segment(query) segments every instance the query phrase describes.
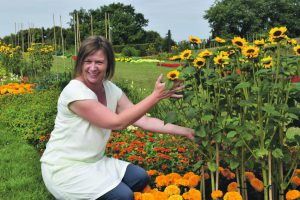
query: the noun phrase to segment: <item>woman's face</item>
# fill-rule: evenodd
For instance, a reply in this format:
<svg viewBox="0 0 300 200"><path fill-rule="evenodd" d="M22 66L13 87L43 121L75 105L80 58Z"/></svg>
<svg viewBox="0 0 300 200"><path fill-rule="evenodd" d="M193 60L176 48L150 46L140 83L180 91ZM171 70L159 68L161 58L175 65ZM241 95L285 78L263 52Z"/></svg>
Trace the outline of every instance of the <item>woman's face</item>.
<svg viewBox="0 0 300 200"><path fill-rule="evenodd" d="M83 63L81 78L87 83L85 84L93 85L97 85L100 83L101 83L105 76L107 68L107 58L104 52L105 51L99 50L93 54L86 57Z"/></svg>

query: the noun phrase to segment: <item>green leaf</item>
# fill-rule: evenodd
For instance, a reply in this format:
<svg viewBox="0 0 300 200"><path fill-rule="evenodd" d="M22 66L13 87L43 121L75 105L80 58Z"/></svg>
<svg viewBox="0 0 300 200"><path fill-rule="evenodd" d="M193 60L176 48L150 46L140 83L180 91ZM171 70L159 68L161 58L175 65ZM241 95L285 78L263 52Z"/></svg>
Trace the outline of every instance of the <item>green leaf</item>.
<svg viewBox="0 0 300 200"><path fill-rule="evenodd" d="M227 138L231 138L236 137L234 136L238 133L235 131L230 131L229 133L228 131Z"/></svg>
<svg viewBox="0 0 300 200"><path fill-rule="evenodd" d="M296 127L292 127L288 128L288 129L286 133L286 139L290 141L294 141L295 140L295 136L300 136L300 128Z"/></svg>
<svg viewBox="0 0 300 200"><path fill-rule="evenodd" d="M273 151L272 152L272 156L273 154L274 158L281 159L284 157L282 150L278 148L277 148Z"/></svg>
<svg viewBox="0 0 300 200"><path fill-rule="evenodd" d="M197 113L195 109L193 108L189 108L187 112L186 113L188 119L193 119L196 115L197 117Z"/></svg>
<svg viewBox="0 0 300 200"><path fill-rule="evenodd" d="M213 172L214 172L217 170L217 166L216 163L212 162L208 162L207 165L208 165L208 169Z"/></svg>
<svg viewBox="0 0 300 200"><path fill-rule="evenodd" d="M171 111L166 114L165 122L168 123L174 123L178 120L177 113L175 111Z"/></svg>
<svg viewBox="0 0 300 200"><path fill-rule="evenodd" d="M203 139L202 143L203 147L206 147L208 145L208 141L206 140L204 141Z"/></svg>
<svg viewBox="0 0 300 200"><path fill-rule="evenodd" d="M167 80L165 83L165 90L169 90L173 88L174 82L170 80Z"/></svg>
<svg viewBox="0 0 300 200"><path fill-rule="evenodd" d="M262 158L268 155L268 153L267 149L256 149L253 151L256 157L258 158Z"/></svg>
<svg viewBox="0 0 300 200"><path fill-rule="evenodd" d="M206 132L204 127L202 125L200 128L196 128L195 133L196 135L202 138L204 138L206 136Z"/></svg>
<svg viewBox="0 0 300 200"><path fill-rule="evenodd" d="M208 121L207 122L211 121L214 117L213 115L204 115L204 117L203 115L201 119L204 121Z"/></svg>
<svg viewBox="0 0 300 200"><path fill-rule="evenodd" d="M196 170L200 169L203 164L203 160L198 161L195 165L194 163L193 170L194 171L198 171Z"/></svg>
<svg viewBox="0 0 300 200"><path fill-rule="evenodd" d="M276 112L274 105L269 104L265 104L262 108L262 110L263 110L269 114L275 116L280 116L280 114L277 110Z"/></svg>
<svg viewBox="0 0 300 200"><path fill-rule="evenodd" d="M230 160L230 169L232 169L232 170L237 168L239 166L239 162L238 161Z"/></svg>
<svg viewBox="0 0 300 200"><path fill-rule="evenodd" d="M251 84L248 82L242 82L240 83L234 88L235 90L240 89L247 88L251 87Z"/></svg>

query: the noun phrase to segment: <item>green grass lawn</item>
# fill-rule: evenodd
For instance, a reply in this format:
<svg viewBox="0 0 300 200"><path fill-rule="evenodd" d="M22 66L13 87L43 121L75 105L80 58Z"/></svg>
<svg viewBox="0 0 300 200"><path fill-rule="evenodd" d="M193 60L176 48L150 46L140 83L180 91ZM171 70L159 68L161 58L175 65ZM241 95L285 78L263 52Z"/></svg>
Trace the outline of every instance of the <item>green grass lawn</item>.
<svg viewBox="0 0 300 200"><path fill-rule="evenodd" d="M9 128L7 128L2 124L0 124L0 168L0 200L27 200L29 199L44 200L42 199L49 200L53 199L45 187L42 180L40 168L40 161L39 163L40 156L36 149L32 146L26 143L26 141L16 133L10 132Z"/></svg>

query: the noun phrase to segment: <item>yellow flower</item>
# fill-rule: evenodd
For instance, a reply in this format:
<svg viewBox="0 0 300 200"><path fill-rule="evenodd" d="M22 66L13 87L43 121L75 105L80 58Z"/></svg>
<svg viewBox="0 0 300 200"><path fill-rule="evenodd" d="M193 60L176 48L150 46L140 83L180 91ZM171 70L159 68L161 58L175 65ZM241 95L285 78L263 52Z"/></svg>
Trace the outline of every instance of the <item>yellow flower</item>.
<svg viewBox="0 0 300 200"><path fill-rule="evenodd" d="M224 196L223 200L242 200L242 195L241 197L240 193L236 192L227 192Z"/></svg>
<svg viewBox="0 0 300 200"><path fill-rule="evenodd" d="M261 192L264 190L264 186L263 182L256 178L253 178L250 182L251 185L256 191Z"/></svg>
<svg viewBox="0 0 300 200"><path fill-rule="evenodd" d="M134 192L134 200L142 200L142 193L140 192Z"/></svg>
<svg viewBox="0 0 300 200"><path fill-rule="evenodd" d="M234 37L232 40L232 44L240 48L243 48L247 45L247 41L243 38L239 37Z"/></svg>
<svg viewBox="0 0 300 200"><path fill-rule="evenodd" d="M242 54L247 57L250 58L254 58L258 57L259 48L255 46L249 45L251 46L248 46L242 49Z"/></svg>
<svg viewBox="0 0 300 200"><path fill-rule="evenodd" d="M300 192L297 190L291 190L287 192L286 195L286 200L294 200L300 198Z"/></svg>
<svg viewBox="0 0 300 200"><path fill-rule="evenodd" d="M225 43L227 41L219 37L215 37L215 39L214 40L219 43Z"/></svg>
<svg viewBox="0 0 300 200"><path fill-rule="evenodd" d="M192 53L192 51L190 50L186 50L184 51L180 54L180 58L183 60L187 60L191 57Z"/></svg>
<svg viewBox="0 0 300 200"><path fill-rule="evenodd" d="M217 55L214 59L214 63L217 65L221 65L219 66L224 67L224 65L229 64L228 59L229 61L229 57L227 56L218 55L218 57Z"/></svg>
<svg viewBox="0 0 300 200"><path fill-rule="evenodd" d="M288 43L292 45L297 45L297 40L295 39L288 38Z"/></svg>
<svg viewBox="0 0 300 200"><path fill-rule="evenodd" d="M150 193L142 193L142 200L155 200L154 195Z"/></svg>
<svg viewBox="0 0 300 200"><path fill-rule="evenodd" d="M168 196L175 195L179 195L180 194L180 190L178 186L174 185L171 185L167 186L164 190L164 191L167 195L168 193Z"/></svg>
<svg viewBox="0 0 300 200"><path fill-rule="evenodd" d="M275 39L284 38L285 34L285 33L287 30L287 28L285 27L275 27L271 29L269 33L269 37Z"/></svg>
<svg viewBox="0 0 300 200"><path fill-rule="evenodd" d="M211 194L212 199L222 198L221 197L223 196L223 192L219 190L215 190L217 191L213 191Z"/></svg>
<svg viewBox="0 0 300 200"><path fill-rule="evenodd" d="M204 50L198 54L198 57L202 57L205 58L213 55L214 54L210 51L206 49Z"/></svg>
<svg viewBox="0 0 300 200"><path fill-rule="evenodd" d="M189 36L189 42L193 44L199 44L203 42L201 41L200 38L193 36Z"/></svg>
<svg viewBox="0 0 300 200"><path fill-rule="evenodd" d="M262 40L256 40L255 39L254 44L258 46L263 46L265 43L264 39L260 39Z"/></svg>
<svg viewBox="0 0 300 200"><path fill-rule="evenodd" d="M265 68L271 68L273 65L272 57L270 56L262 58L262 60L261 60L264 67Z"/></svg>
<svg viewBox="0 0 300 200"><path fill-rule="evenodd" d="M300 45L298 45L294 47L293 50L294 50L295 54L299 56L300 54Z"/></svg>
<svg viewBox="0 0 300 200"><path fill-rule="evenodd" d="M168 79L174 81L172 80L177 80L179 76L180 72L177 70L174 70L170 71L167 75Z"/></svg>
<svg viewBox="0 0 300 200"><path fill-rule="evenodd" d="M173 195L169 197L168 200L183 200L183 199L181 195Z"/></svg>
<svg viewBox="0 0 300 200"><path fill-rule="evenodd" d="M205 65L206 61L205 59L201 57L197 57L193 62L194 66L198 68L199 69Z"/></svg>

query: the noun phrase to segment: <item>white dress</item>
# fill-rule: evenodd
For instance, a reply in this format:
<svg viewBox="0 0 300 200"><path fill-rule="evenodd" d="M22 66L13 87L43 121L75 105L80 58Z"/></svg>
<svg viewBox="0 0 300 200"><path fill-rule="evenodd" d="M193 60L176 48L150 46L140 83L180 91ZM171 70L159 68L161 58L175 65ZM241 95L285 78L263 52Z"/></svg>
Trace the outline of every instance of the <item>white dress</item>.
<svg viewBox="0 0 300 200"><path fill-rule="evenodd" d="M80 81L76 80L71 80L69 84L62 91L58 100L58 111L55 122L55 126L45 150L41 158L43 179L48 190L58 199L96 199L109 191L118 185L121 181L125 173L127 165L130 163L113 158L109 158L104 155L106 146L112 130L100 128L95 126L71 111L68 107L70 103L78 100L93 99L98 100L96 94ZM103 82L106 96L107 106L112 112L116 112L117 102L120 98L122 94L122 90L108 80Z"/></svg>

